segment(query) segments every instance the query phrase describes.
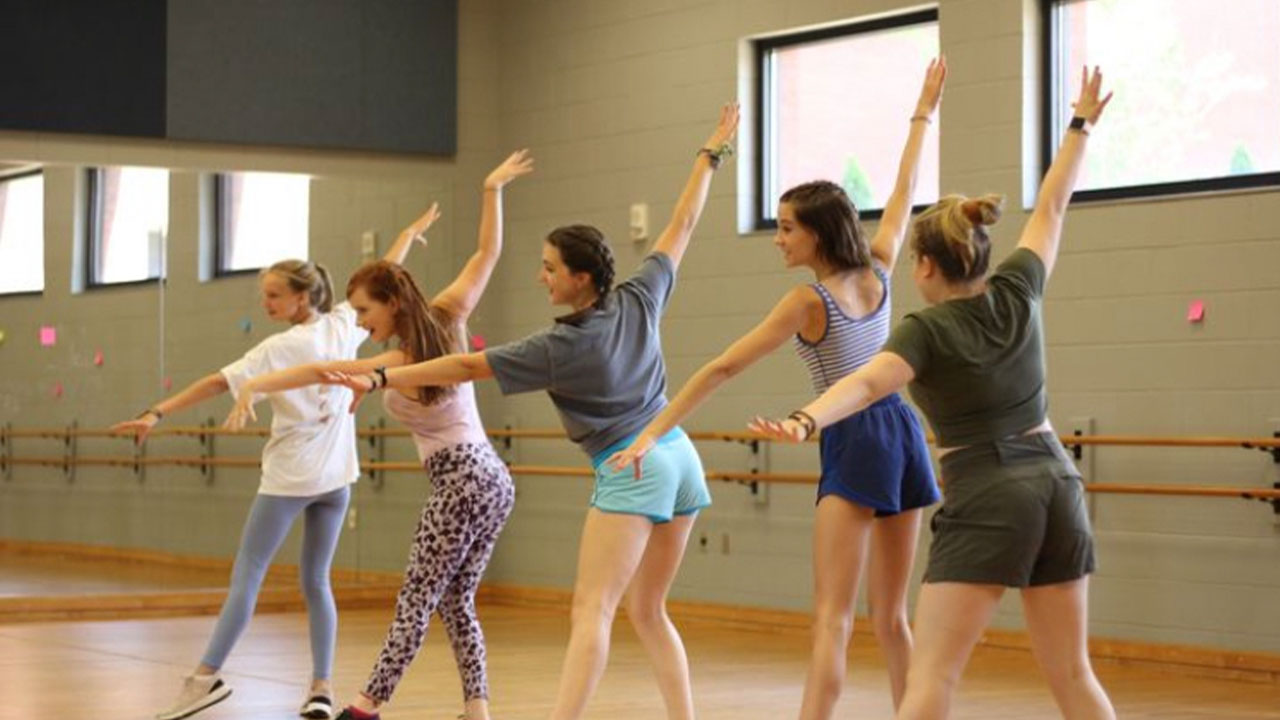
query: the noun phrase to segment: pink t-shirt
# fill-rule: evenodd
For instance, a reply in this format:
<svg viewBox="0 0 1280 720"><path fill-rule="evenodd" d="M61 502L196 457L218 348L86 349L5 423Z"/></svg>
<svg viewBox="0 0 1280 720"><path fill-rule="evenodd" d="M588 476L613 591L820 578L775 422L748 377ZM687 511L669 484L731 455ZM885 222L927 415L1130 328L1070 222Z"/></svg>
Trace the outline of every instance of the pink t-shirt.
<svg viewBox="0 0 1280 720"><path fill-rule="evenodd" d="M402 423L412 432L420 460L425 461L432 455L445 448L462 443L488 443L477 409L473 383L467 382L457 385L454 391L432 405L424 405L394 389L388 389L383 394L383 406L389 414Z"/></svg>

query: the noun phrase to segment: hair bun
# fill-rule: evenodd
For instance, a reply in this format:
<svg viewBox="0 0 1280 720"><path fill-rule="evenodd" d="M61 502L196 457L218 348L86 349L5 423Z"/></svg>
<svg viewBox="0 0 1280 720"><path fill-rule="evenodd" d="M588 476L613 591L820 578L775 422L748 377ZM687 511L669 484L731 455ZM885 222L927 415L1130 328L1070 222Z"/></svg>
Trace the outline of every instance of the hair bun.
<svg viewBox="0 0 1280 720"><path fill-rule="evenodd" d="M1005 199L1003 195L995 194L988 194L975 198L967 199L961 203L961 209L967 219L975 226L981 225L986 226L995 224L1001 217Z"/></svg>

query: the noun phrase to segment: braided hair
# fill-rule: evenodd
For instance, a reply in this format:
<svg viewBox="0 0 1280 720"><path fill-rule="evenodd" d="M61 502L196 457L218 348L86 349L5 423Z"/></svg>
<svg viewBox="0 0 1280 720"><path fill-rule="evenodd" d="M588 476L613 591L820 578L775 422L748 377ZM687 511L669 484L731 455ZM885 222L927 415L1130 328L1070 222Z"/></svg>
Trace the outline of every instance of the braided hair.
<svg viewBox="0 0 1280 720"><path fill-rule="evenodd" d="M598 296L594 306L600 307L611 290L615 276L614 257L611 249L601 231L590 225L571 225L555 228L548 236L546 242L557 249L565 266L572 272L590 274Z"/></svg>

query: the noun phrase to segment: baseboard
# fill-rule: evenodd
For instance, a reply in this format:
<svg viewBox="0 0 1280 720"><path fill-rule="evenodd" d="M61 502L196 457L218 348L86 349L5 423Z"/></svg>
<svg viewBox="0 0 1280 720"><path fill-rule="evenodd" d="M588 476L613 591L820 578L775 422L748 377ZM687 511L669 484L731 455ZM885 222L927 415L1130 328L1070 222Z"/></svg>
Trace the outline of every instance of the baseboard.
<svg viewBox="0 0 1280 720"><path fill-rule="evenodd" d="M217 614L225 597L226 589L126 594L0 598L0 624L16 622L164 617ZM1163 644L1095 637L1090 639L1090 653L1093 658L1201 676L1280 684L1280 654L1241 651L1195 646ZM230 571L231 559L184 555L136 548L115 548L69 543L0 540L0 552L114 562L136 563ZM749 631L808 635L811 615L800 611L688 601L671 601L668 607L672 617L682 622L702 622ZM335 600L341 609L392 607L402 579L401 573L335 568L333 574ZM571 602L570 589L485 583L480 589L477 599L483 604L567 612ZM297 588L265 588L260 592L258 613L293 612L305 610L305 601ZM981 642L981 646L1030 652L1030 641L1025 631L989 629ZM273 581L297 579L297 566L273 565L268 574ZM865 618L859 618L854 632L869 637Z"/></svg>
<svg viewBox="0 0 1280 720"><path fill-rule="evenodd" d="M1267 683L1280 683L1280 654L1143 642L1094 637L1090 639L1090 654L1094 659L1147 667L1197 676ZM687 601L671 601L668 605L669 614L678 622L704 622L751 631L808 635L811 622L809 613L788 610ZM568 612L572 591L556 588L488 584L481 587L479 598L484 603L509 606L551 609ZM1030 639L1025 631L989 629L979 644L984 647L1030 652ZM859 617L855 625L855 634L870 638L866 618Z"/></svg>
<svg viewBox="0 0 1280 720"><path fill-rule="evenodd" d="M0 597L0 624L76 620L114 620L218 614L227 594L227 588L79 595ZM233 559L178 554L138 548L119 548L73 543L0 540L0 553L14 554L117 564L135 564L205 570L230 575ZM335 600L340 609L393 607L402 577L399 573L333 568L331 575ZM305 610L305 598L294 583L291 587L265 587L260 591L255 613L297 612ZM277 564L268 569L267 581L277 585L297 580L299 573L297 565Z"/></svg>

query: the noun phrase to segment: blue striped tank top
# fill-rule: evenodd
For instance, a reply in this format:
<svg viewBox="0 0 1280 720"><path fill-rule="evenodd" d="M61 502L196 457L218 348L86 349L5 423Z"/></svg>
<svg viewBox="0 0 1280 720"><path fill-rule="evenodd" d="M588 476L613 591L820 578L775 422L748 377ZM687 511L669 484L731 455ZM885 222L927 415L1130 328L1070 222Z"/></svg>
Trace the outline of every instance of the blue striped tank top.
<svg viewBox="0 0 1280 720"><path fill-rule="evenodd" d="M883 285L884 293L881 303L874 311L860 318L852 318L842 310L830 293L821 283L816 282L811 285L822 299L826 316L826 332L816 343L809 343L797 333L794 339L797 352L807 365L815 392L821 394L834 384L866 363L880 350L890 335L890 280L883 269L874 266L873 271Z"/></svg>

